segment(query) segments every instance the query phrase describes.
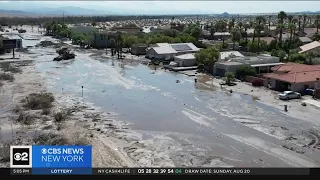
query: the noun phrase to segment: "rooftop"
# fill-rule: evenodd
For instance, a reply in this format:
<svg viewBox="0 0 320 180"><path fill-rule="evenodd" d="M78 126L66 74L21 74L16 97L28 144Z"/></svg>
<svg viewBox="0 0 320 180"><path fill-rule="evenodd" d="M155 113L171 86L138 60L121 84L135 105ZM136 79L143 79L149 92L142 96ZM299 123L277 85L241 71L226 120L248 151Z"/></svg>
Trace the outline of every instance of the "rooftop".
<svg viewBox="0 0 320 180"><path fill-rule="evenodd" d="M316 41L314 41L312 42L299 47L301 50L299 53L302 53L308 51L317 47L320 47L320 42Z"/></svg>
<svg viewBox="0 0 320 180"><path fill-rule="evenodd" d="M227 58L238 57L244 57L244 55L243 55L238 51L227 51L225 52L220 52L220 59L222 60L226 60Z"/></svg>

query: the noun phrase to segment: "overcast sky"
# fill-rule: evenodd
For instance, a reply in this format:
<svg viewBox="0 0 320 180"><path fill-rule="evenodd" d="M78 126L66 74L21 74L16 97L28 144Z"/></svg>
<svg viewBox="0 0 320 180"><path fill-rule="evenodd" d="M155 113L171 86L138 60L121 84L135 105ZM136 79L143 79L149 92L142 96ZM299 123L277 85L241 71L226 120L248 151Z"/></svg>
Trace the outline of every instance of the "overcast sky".
<svg viewBox="0 0 320 180"><path fill-rule="evenodd" d="M225 12L232 13L263 13L278 12L282 10L288 12L311 11L320 11L320 1L153 1L147 0L145 1L48 1L36 2L39 4L53 7L72 6L101 10L105 8L110 8L125 10L130 14L130 11L134 12L141 12L141 14L150 13L154 12L157 13L176 13L180 12L197 13L221 13ZM1 3L0 8L1 10Z"/></svg>

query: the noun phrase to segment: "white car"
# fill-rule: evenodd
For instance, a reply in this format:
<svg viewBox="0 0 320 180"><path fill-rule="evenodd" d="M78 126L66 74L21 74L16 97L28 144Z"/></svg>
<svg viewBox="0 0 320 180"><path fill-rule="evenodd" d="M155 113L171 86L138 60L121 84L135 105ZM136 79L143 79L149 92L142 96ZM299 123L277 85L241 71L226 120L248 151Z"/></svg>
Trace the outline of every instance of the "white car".
<svg viewBox="0 0 320 180"><path fill-rule="evenodd" d="M283 93L279 94L279 99L284 100L295 99L299 99L301 98L301 94L297 92L291 91L284 91Z"/></svg>

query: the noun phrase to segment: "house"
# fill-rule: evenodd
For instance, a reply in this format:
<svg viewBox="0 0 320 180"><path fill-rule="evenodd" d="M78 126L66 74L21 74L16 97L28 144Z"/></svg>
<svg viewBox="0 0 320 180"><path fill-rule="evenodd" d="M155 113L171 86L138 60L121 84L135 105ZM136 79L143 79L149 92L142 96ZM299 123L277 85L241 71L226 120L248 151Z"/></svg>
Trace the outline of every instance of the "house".
<svg viewBox="0 0 320 180"><path fill-rule="evenodd" d="M214 39L217 40L227 40L232 38L232 34L231 34L228 32L215 32L214 35Z"/></svg>
<svg viewBox="0 0 320 180"><path fill-rule="evenodd" d="M194 53L200 50L200 49L196 47L193 43L178 43L174 44L162 43L157 43L147 50L146 54L150 59L165 60L169 60L174 58L174 56L190 53Z"/></svg>
<svg viewBox="0 0 320 180"><path fill-rule="evenodd" d="M18 48L22 48L23 46L22 42L23 42L21 37L18 35L2 35L3 38L1 38L2 40L2 44L4 49L11 49Z"/></svg>
<svg viewBox="0 0 320 180"><path fill-rule="evenodd" d="M248 35L248 36L252 37L255 32L255 29L251 28L249 29L247 29L246 32ZM261 32L260 30L260 34L263 34L264 33L263 29ZM256 33L257 35L257 32Z"/></svg>
<svg viewBox="0 0 320 180"><path fill-rule="evenodd" d="M304 28L304 30L302 34L300 35L305 36L311 38L313 35L317 33L317 28Z"/></svg>
<svg viewBox="0 0 320 180"><path fill-rule="evenodd" d="M320 42L318 41L314 41L312 42L299 47L300 50L299 53L307 53L311 52L315 54L316 55L320 55Z"/></svg>
<svg viewBox="0 0 320 180"><path fill-rule="evenodd" d="M238 42L233 42L235 43L231 42L233 43L226 43L227 45L227 49L232 50L239 50L240 47Z"/></svg>
<svg viewBox="0 0 320 180"><path fill-rule="evenodd" d="M282 41L289 40L290 38L290 33L284 32L282 34ZM279 39L280 35L279 33L277 36L277 39Z"/></svg>
<svg viewBox="0 0 320 180"><path fill-rule="evenodd" d="M309 88L320 89L320 66L308 65L293 63L285 63L287 64L280 65L272 68L273 73L264 74L263 77L267 79L268 83L271 87L271 88L276 90L281 91L289 90L297 92L304 92L304 90Z"/></svg>
<svg viewBox="0 0 320 180"><path fill-rule="evenodd" d="M299 37L299 39L303 44L307 44L312 42L312 40L308 37Z"/></svg>
<svg viewBox="0 0 320 180"><path fill-rule="evenodd" d="M114 31L118 31L124 33L131 34L135 34L139 33L143 31L143 28L137 27L112 27L111 30Z"/></svg>
<svg viewBox="0 0 320 180"><path fill-rule="evenodd" d="M219 61L226 61L230 59L230 58L239 57L244 57L244 55L243 55L238 51L227 51L223 52L220 52L219 59Z"/></svg>
<svg viewBox="0 0 320 180"><path fill-rule="evenodd" d="M284 63L280 63L280 61L278 57L267 55L256 55L258 56L247 57L241 56L243 57L238 57L230 58L226 61L219 61L215 63L214 68L214 73L215 75L224 76L225 73L230 72L235 73L237 69L238 68L242 66L250 66L255 68L257 74L266 73L267 73L271 72L271 68L275 66L283 64Z"/></svg>
<svg viewBox="0 0 320 180"><path fill-rule="evenodd" d="M148 46L143 44L135 44L131 46L131 54L136 55L146 55L146 50Z"/></svg>
<svg viewBox="0 0 320 180"><path fill-rule="evenodd" d="M260 37L260 41L264 41L269 45L271 42L272 41L276 39L273 37ZM253 38L248 38L248 40L252 41ZM255 39L257 39L256 37Z"/></svg>
<svg viewBox="0 0 320 180"><path fill-rule="evenodd" d="M265 25L264 28L264 32L265 32L273 37L277 36L278 32L277 26L270 26L270 31L269 29L269 26L267 25Z"/></svg>
<svg viewBox="0 0 320 180"><path fill-rule="evenodd" d="M182 54L184 55L179 55L174 57L174 62L177 63L177 66L180 67L194 66L196 63L196 58L194 54Z"/></svg>

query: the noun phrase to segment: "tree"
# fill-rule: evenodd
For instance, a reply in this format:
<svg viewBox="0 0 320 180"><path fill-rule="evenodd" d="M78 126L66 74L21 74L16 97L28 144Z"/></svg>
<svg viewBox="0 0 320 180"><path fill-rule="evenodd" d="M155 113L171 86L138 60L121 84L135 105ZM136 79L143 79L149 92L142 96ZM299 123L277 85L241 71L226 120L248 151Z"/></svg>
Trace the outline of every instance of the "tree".
<svg viewBox="0 0 320 180"><path fill-rule="evenodd" d="M307 15L305 14L303 14L303 29L302 27L303 33L306 25Z"/></svg>
<svg viewBox="0 0 320 180"><path fill-rule="evenodd" d="M271 20L272 16L270 14L268 17L268 35L271 36L271 32L270 34L271 31L270 28L271 24Z"/></svg>
<svg viewBox="0 0 320 180"><path fill-rule="evenodd" d="M306 54L306 58L309 60L308 63L310 65L314 64L312 62L312 60L315 56L316 57L314 53L312 52L310 52Z"/></svg>
<svg viewBox="0 0 320 180"><path fill-rule="evenodd" d="M292 16L294 15L287 15L288 23L291 23L294 17Z"/></svg>
<svg viewBox="0 0 320 180"><path fill-rule="evenodd" d="M212 65L216 62L218 61L220 53L218 48L214 46L213 47L206 49L202 49L195 54L196 59L196 63L199 65Z"/></svg>
<svg viewBox="0 0 320 180"><path fill-rule="evenodd" d="M247 46L249 51L255 53L260 52L262 50L267 50L268 48L268 46L266 42L265 41L261 41L260 39L259 48L258 46L258 42L256 41L249 41Z"/></svg>
<svg viewBox="0 0 320 180"><path fill-rule="evenodd" d="M290 55L288 61L289 59L289 62L301 63L302 65L302 63L306 64L307 62L307 60L306 55L297 53L293 54Z"/></svg>
<svg viewBox="0 0 320 180"><path fill-rule="evenodd" d="M232 35L233 49L234 51L235 47L235 42L238 42L240 44L241 37L241 33L239 29L232 29L231 33Z"/></svg>
<svg viewBox="0 0 320 180"><path fill-rule="evenodd" d="M251 26L247 23L245 24L244 25L244 30L243 35L245 36L242 36L246 38L246 43L248 43L248 36L247 31L250 27Z"/></svg>
<svg viewBox="0 0 320 180"><path fill-rule="evenodd" d="M293 34L295 30L296 26L291 22L288 24L288 27L290 31L289 43L289 47L288 48L290 49L292 44L292 40Z"/></svg>
<svg viewBox="0 0 320 180"><path fill-rule="evenodd" d="M123 46L127 48L131 48L131 46L138 43L138 41L139 41L137 36L133 36L132 35L128 36L123 36L123 41L124 39Z"/></svg>
<svg viewBox="0 0 320 180"><path fill-rule="evenodd" d="M260 51L260 37L263 26L265 22L265 20L263 16L259 16L257 17L256 18L257 23L256 25L258 26L256 26L258 38L258 45L257 43L258 47L258 54Z"/></svg>
<svg viewBox="0 0 320 180"><path fill-rule="evenodd" d="M214 37L214 33L216 32L216 29L212 26L210 27L210 31L211 39L215 38Z"/></svg>
<svg viewBox="0 0 320 180"><path fill-rule="evenodd" d="M300 34L301 31L301 21L302 15L299 15L298 18L298 30Z"/></svg>
<svg viewBox="0 0 320 180"><path fill-rule="evenodd" d="M279 33L279 42L282 42L282 37L284 25L284 20L287 16L285 12L284 11L280 11L280 13L278 15L278 26L280 30Z"/></svg>
<svg viewBox="0 0 320 180"><path fill-rule="evenodd" d="M320 23L320 15L316 15L316 22L317 34L319 29Z"/></svg>
<svg viewBox="0 0 320 180"><path fill-rule="evenodd" d="M233 18L230 22L229 20L228 27L230 33L233 27L234 28L235 23L235 19Z"/></svg>
<svg viewBox="0 0 320 180"><path fill-rule="evenodd" d="M225 74L225 76L224 80L227 85L231 85L235 80L235 77L233 73L231 72L229 72Z"/></svg>
<svg viewBox="0 0 320 180"><path fill-rule="evenodd" d="M236 75L238 79L246 78L244 77L246 76L254 76L256 75L256 71L255 68L254 68L250 66L243 65L236 69Z"/></svg>

